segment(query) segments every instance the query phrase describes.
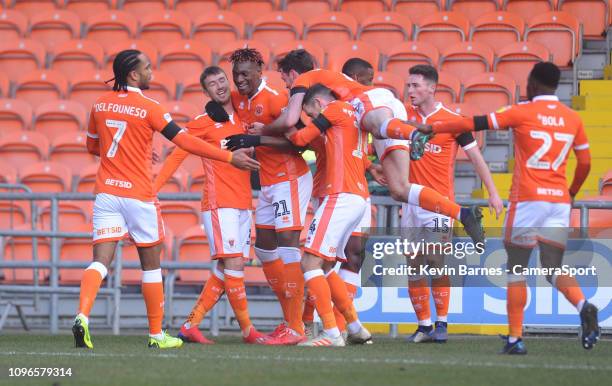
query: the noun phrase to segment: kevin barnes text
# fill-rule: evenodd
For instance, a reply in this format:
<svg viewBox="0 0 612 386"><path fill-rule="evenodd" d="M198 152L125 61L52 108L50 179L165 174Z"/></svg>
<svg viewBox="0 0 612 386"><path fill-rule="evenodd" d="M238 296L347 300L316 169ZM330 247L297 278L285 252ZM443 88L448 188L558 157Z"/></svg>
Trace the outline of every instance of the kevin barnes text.
<svg viewBox="0 0 612 386"><path fill-rule="evenodd" d="M373 274L377 276L431 276L435 277L444 275L451 276L501 276L507 274L511 274L521 276L545 276L558 275L581 276L596 276L596 267L572 267L568 265L563 265L560 267L530 267L516 266L511 269L506 269L499 267L477 267L465 265L436 267L425 264L414 266L403 264L395 267L384 267L380 265L373 266Z"/></svg>

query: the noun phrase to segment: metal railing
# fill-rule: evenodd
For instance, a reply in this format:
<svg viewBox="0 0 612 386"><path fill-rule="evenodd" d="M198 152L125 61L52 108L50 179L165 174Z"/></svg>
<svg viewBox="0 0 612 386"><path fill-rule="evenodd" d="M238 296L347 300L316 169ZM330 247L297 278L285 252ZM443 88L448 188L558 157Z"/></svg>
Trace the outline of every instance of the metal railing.
<svg viewBox="0 0 612 386"><path fill-rule="evenodd" d="M25 193L0 192L0 201L30 201L32 210L31 215L31 230L0 229L0 237L32 237L32 260L8 261L4 259L4 248L0 253L0 269L9 268L34 269L34 282L28 285L0 284L0 299L5 293L20 294L33 294L35 305L40 294L48 294L50 303L49 322L50 333L55 334L59 331L58 303L60 294L78 295L80 291L79 287L64 286L60 285L59 270L63 268L70 269L85 269L91 263L82 261L70 261L60 260L60 239L81 238L92 239L92 232L64 232L59 230L59 201L94 201L95 195L88 193L34 193L26 191ZM122 241L117 246L115 258L112 264L113 272L108 278L106 287L100 288L99 296L107 299L107 319L114 334L120 334L120 310L122 269L140 268L139 262L124 262L122 258ZM161 261L161 268L167 271L165 291L167 295L166 310L172 310L172 298L177 270L212 270L213 264L209 263L178 262L178 250L171 254L173 261ZM400 227L399 209L401 204L386 196L372 196L372 203L377 209L377 224L383 224L393 227ZM612 202L594 201L578 201L573 203L574 208L580 209L580 227L582 237L588 236L589 209L612 209ZM36 201L51 201L51 221L49 230L38 230ZM200 193L164 193L159 195L160 200L200 201ZM39 260L37 245L39 237L50 238L50 261ZM465 199L456 201L462 205L488 206L488 202L482 199ZM49 269L49 285L42 285L39 281L38 269ZM211 328L215 334L219 327L217 307L214 307L211 316ZM0 330L8 315L7 309L0 317ZM0 188L20 188L24 191L23 186L0 184ZM397 334L397 325L392 324L390 329L391 335ZM11 300L1 302L11 308ZM166 317L171 316L171 312L166 312Z"/></svg>

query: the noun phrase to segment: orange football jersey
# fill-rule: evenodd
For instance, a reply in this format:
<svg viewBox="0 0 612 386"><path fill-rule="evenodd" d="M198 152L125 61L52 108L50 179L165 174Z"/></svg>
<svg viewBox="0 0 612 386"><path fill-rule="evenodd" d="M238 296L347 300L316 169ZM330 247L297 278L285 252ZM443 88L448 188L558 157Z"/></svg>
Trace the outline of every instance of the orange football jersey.
<svg viewBox="0 0 612 386"><path fill-rule="evenodd" d="M353 79L340 72L321 69L315 69L299 75L295 80L292 86L291 93L304 92L313 85L320 83L333 90L341 100L347 102L364 92L372 88L372 87L362 85Z"/></svg>
<svg viewBox="0 0 612 386"><path fill-rule="evenodd" d="M129 86L127 92L119 92L111 91L104 94L96 101L91 110L87 135L100 141L100 164L97 175L95 187L95 193L107 193L122 197L138 199L144 201L154 201L156 197L152 182L152 152L153 136L155 131L162 131L172 119L170 114L156 101L143 95L140 89Z"/></svg>
<svg viewBox="0 0 612 386"><path fill-rule="evenodd" d="M409 182L426 186L451 199L454 199L454 173L455 159L459 144L465 150L478 145L470 132L458 135L447 133L438 133L425 146L425 151L423 156L419 161L410 161ZM432 123L438 121L452 120L459 115L444 107L439 101L436 105L434 112L426 116L422 115L416 106L407 106L408 119L424 123Z"/></svg>
<svg viewBox="0 0 612 386"><path fill-rule="evenodd" d="M324 161L325 167L324 171L325 195L340 193L352 193L367 198L369 194L365 176L366 164L365 159L367 152L367 132L361 130L357 125L354 108L348 103L340 101L332 101L321 113L329 125L325 132L324 139L325 157ZM320 130L316 125L318 120L315 120L303 129L298 131L291 136L291 141L300 147L320 138Z"/></svg>
<svg viewBox="0 0 612 386"><path fill-rule="evenodd" d="M263 79L258 90L252 98L232 91L232 104L240 119L248 125L257 122L268 124L274 121L281 113L282 109L287 106L288 98L286 90L278 90L268 86ZM287 151L269 147L261 146L256 148L256 156L261 165L259 172L262 187L295 179L305 174L309 171L307 164L297 151Z"/></svg>
<svg viewBox="0 0 612 386"><path fill-rule="evenodd" d="M515 167L509 201L527 201L570 202L566 173L566 166L570 149L583 150L589 147L582 121L578 114L560 102L556 96L548 95L534 98L531 102L521 103L503 108L488 115L493 129L511 129L514 134Z"/></svg>

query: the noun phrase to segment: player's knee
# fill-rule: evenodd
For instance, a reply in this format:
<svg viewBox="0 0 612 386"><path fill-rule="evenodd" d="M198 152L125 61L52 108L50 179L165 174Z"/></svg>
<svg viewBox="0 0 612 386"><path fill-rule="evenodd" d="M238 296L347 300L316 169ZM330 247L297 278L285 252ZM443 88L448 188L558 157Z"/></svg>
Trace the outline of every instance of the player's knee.
<svg viewBox="0 0 612 386"><path fill-rule="evenodd" d="M283 232L278 232L276 236L277 238L278 246L283 247L299 247L299 243L300 231L285 231Z"/></svg>
<svg viewBox="0 0 612 386"><path fill-rule="evenodd" d="M347 260L341 264L341 269L344 269L355 273L359 273L362 263L361 255L359 253L355 254L347 254Z"/></svg>

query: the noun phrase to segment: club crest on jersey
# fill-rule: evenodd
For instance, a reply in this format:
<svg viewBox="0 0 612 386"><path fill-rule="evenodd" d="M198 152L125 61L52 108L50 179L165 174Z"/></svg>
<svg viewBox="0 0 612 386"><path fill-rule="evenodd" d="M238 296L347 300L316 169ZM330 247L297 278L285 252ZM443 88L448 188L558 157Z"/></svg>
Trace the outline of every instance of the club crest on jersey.
<svg viewBox="0 0 612 386"><path fill-rule="evenodd" d="M238 108L242 110L243 110L245 106L244 105L244 101L241 101Z"/></svg>
<svg viewBox="0 0 612 386"><path fill-rule="evenodd" d="M543 126L548 126L561 127L565 126L564 118L562 117L550 116L546 116L541 114L537 114L537 117L540 121Z"/></svg>
<svg viewBox="0 0 612 386"><path fill-rule="evenodd" d="M234 239L230 239L229 241L228 239L228 245L229 243L230 247L234 247L235 244L235 240Z"/></svg>
<svg viewBox="0 0 612 386"><path fill-rule="evenodd" d="M259 104L257 105L256 105L254 114L257 116L259 116L263 115L263 111L264 109L263 105Z"/></svg>

